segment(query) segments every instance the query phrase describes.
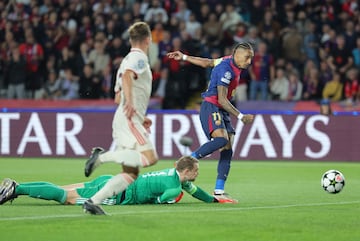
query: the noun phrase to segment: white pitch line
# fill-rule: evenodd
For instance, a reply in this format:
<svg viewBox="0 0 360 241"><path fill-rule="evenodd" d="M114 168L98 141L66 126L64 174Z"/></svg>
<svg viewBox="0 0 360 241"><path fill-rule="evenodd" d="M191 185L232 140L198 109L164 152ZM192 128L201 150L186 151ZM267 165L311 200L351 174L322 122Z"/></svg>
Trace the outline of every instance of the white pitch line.
<svg viewBox="0 0 360 241"><path fill-rule="evenodd" d="M277 209L297 207L325 206L334 205L360 204L360 201L347 201L343 202L323 203L294 204L283 205L271 206L266 206L244 207L237 207L229 208L228 206L233 204L222 204L227 206L226 208L204 208L196 209L196 212L203 212L216 211L214 212L223 211L221 212L228 211L242 211L264 209ZM194 209L184 209L177 207L176 209L170 208L147 211L142 211L136 210L107 213L111 216L123 215L129 215L152 214L165 213L190 212L194 212ZM9 217L4 217L0 218L0 221L9 221L30 220L54 219L56 218L72 218L85 217L90 215L88 214L81 214L79 209L79 214L52 215L46 216L31 216Z"/></svg>

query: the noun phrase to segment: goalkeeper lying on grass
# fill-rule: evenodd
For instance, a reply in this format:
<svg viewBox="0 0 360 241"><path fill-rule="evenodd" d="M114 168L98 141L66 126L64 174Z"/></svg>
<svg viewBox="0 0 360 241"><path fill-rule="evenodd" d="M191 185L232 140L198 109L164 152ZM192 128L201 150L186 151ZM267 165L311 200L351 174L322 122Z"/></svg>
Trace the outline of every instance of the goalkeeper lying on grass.
<svg viewBox="0 0 360 241"><path fill-rule="evenodd" d="M214 197L192 183L198 175L199 163L197 159L189 156L185 156L176 161L175 167L158 171L148 172L141 175L123 192L103 201L103 204L112 205L154 204L173 203L180 201L183 194L182 189L194 197L204 202L210 203L214 202L225 203L238 203L235 200L223 197ZM20 183L8 178L4 179L0 186L0 205L10 200L11 201L19 196L24 195L36 198L56 201L62 204L82 204L104 186L107 181L113 176L104 174L89 182L72 184L65 186L60 186L46 182L32 182Z"/></svg>

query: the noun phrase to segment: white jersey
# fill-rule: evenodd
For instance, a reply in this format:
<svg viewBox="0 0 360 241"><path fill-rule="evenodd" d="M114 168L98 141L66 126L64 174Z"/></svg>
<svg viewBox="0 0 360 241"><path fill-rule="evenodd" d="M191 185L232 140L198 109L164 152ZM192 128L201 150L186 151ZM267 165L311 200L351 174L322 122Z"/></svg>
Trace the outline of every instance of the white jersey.
<svg viewBox="0 0 360 241"><path fill-rule="evenodd" d="M146 113L151 93L152 85L152 75L147 55L141 50L137 48L132 48L130 52L123 60L117 72L116 79L116 83L114 89L115 92L120 92L122 84L122 80L121 76L126 70L130 70L134 72L136 76L133 82L132 94L134 98L133 103L137 113L142 121ZM124 105L124 96L121 92L121 100L120 105Z"/></svg>
<svg viewBox="0 0 360 241"><path fill-rule="evenodd" d="M152 75L147 55L141 50L137 48L132 48L130 53L124 58L117 72L116 83L114 88L115 92L120 92L120 102L113 119L113 137L116 142L117 148L124 149L135 149L139 151L153 150L154 148L149 138L148 132L143 126L144 119L149 102L152 86ZM125 101L125 97L123 91L121 91L122 87L122 74L127 70L131 70L136 74L132 84L132 90L133 102L136 112L130 121L124 114L123 108Z"/></svg>

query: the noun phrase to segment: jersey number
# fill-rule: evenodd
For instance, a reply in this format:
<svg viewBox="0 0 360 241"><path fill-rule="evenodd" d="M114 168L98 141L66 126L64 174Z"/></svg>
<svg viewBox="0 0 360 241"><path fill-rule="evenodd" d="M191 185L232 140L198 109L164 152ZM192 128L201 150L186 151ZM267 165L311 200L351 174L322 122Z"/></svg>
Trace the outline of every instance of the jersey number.
<svg viewBox="0 0 360 241"><path fill-rule="evenodd" d="M216 121L221 121L221 116L219 112L215 112L213 113L212 114L213 120Z"/></svg>

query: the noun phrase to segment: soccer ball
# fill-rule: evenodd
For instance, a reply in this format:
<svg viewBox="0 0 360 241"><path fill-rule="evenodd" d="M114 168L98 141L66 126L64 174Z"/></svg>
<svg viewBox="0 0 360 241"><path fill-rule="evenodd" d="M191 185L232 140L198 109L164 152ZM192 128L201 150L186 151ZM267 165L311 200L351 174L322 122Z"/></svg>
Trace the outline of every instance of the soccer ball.
<svg viewBox="0 0 360 241"><path fill-rule="evenodd" d="M340 171L336 170L327 170L322 176L321 181L321 185L326 192L333 194L339 193L342 190L345 185L345 180L344 176Z"/></svg>

